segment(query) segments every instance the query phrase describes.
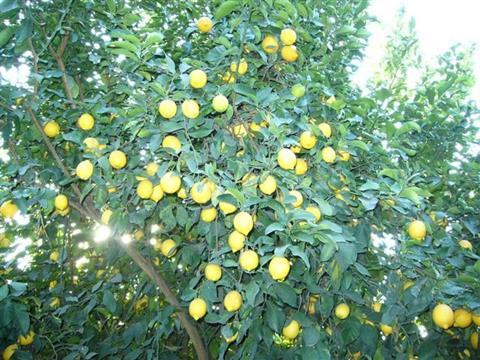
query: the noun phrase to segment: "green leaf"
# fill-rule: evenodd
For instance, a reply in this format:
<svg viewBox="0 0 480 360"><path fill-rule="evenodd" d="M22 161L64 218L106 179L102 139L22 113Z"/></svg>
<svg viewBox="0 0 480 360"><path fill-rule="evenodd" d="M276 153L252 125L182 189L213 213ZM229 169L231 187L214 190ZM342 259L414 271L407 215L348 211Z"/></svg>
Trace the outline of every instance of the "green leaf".
<svg viewBox="0 0 480 360"><path fill-rule="evenodd" d="M16 9L19 7L18 1L16 0L1 0L0 3L0 12L3 13L7 12L11 10Z"/></svg>
<svg viewBox="0 0 480 360"><path fill-rule="evenodd" d="M125 40L121 41L113 41L107 45L112 48L119 48L127 50L133 53L136 53L137 49L138 50L136 46L130 42Z"/></svg>
<svg viewBox="0 0 480 360"><path fill-rule="evenodd" d="M117 305L114 296L110 290L105 290L103 296L102 304L113 314L115 312Z"/></svg>
<svg viewBox="0 0 480 360"><path fill-rule="evenodd" d="M293 307L297 307L297 296L294 290L291 286L286 283L280 283L280 282L273 285L272 288L273 291L278 297L281 300L285 303Z"/></svg>
<svg viewBox="0 0 480 360"><path fill-rule="evenodd" d="M219 20L228 15L238 8L241 4L241 2L237 0L229 0L222 2L222 3L217 9L214 15L215 19Z"/></svg>
<svg viewBox="0 0 480 360"><path fill-rule="evenodd" d="M418 205L420 202L421 198L418 196L417 191L415 187L410 187L401 191L399 194L400 197L406 198L413 202L414 204Z"/></svg>
<svg viewBox="0 0 480 360"><path fill-rule="evenodd" d="M8 295L9 292L8 285L2 285L4 286L0 287L0 302L4 300Z"/></svg>
<svg viewBox="0 0 480 360"><path fill-rule="evenodd" d="M283 327L283 325L285 321L285 316L284 311L281 310L281 309L271 302L268 302L267 305L266 313L265 315L267 324L272 330L276 332L280 332Z"/></svg>
<svg viewBox="0 0 480 360"><path fill-rule="evenodd" d="M421 132L421 128L420 125L413 121L409 121L405 123L399 128L398 128L395 134L395 137L398 137L413 130L414 130L417 132Z"/></svg>
<svg viewBox="0 0 480 360"><path fill-rule="evenodd" d="M302 339L305 345L306 346L311 347L316 345L320 339L320 335L317 329L310 327L308 327L303 329L302 335Z"/></svg>
<svg viewBox="0 0 480 360"><path fill-rule="evenodd" d="M2 48L9 43L10 39L12 38L15 33L16 29L16 27L12 26L10 26L0 32L0 49Z"/></svg>

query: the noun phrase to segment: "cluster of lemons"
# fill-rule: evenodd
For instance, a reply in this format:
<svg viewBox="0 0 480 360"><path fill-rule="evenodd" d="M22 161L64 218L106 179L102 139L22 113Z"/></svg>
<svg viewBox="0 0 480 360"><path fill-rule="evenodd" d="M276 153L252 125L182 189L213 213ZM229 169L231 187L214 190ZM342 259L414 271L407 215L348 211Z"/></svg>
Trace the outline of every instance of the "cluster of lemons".
<svg viewBox="0 0 480 360"><path fill-rule="evenodd" d="M19 336L18 340L16 344L12 344L6 347L3 351L2 356L3 360L10 360L18 349L18 345L25 346L31 345L33 342L35 338L35 333L32 329L29 333L23 336Z"/></svg>

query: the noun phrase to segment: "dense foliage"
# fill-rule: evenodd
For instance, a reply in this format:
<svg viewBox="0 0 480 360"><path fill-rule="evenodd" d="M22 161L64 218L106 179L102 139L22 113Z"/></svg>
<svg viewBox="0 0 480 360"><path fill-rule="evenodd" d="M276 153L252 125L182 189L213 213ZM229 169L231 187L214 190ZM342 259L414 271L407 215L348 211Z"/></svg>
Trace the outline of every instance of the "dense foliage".
<svg viewBox="0 0 480 360"><path fill-rule="evenodd" d="M472 145L478 143L478 107L467 99L473 82L470 51L456 47L441 56L437 67L426 66L419 57L413 24L399 23L398 32L389 40L386 57L364 94L350 82L369 35L368 0L32 1L0 0L0 57L6 68L28 65L28 86L14 86L4 81L0 89L0 129L2 130L4 161L0 162L0 351L19 343L12 359L430 359L469 356L479 347L475 327L480 319L469 314L480 312L478 185L480 179L480 158L474 156ZM432 309L442 302L459 311L454 327L432 322ZM415 86L407 81L412 67L421 75ZM289 43L294 28L299 59ZM207 17L214 21L197 27L197 19ZM232 232L244 242L228 243ZM196 100L200 115L185 100ZM235 293L241 296L242 305L236 310ZM460 315L471 318L465 328ZM202 70L209 79L203 87Z"/></svg>

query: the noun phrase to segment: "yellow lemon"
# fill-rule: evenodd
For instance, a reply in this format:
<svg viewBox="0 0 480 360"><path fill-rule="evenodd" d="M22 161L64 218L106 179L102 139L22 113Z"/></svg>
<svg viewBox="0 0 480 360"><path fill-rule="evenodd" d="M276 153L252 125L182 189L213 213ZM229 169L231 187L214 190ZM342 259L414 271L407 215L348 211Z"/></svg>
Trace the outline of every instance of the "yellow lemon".
<svg viewBox="0 0 480 360"><path fill-rule="evenodd" d="M0 248L7 248L11 245L11 241L9 240L3 232L0 232Z"/></svg>
<svg viewBox="0 0 480 360"><path fill-rule="evenodd" d="M87 113L85 113L81 115L77 121L77 124L79 128L85 131L91 130L94 126L95 121L94 120L93 116Z"/></svg>
<svg viewBox="0 0 480 360"><path fill-rule="evenodd" d="M382 303L376 302L374 302L372 306L373 310L378 313L380 312L382 307Z"/></svg>
<svg viewBox="0 0 480 360"><path fill-rule="evenodd" d="M54 289L57 285L57 281L56 280L52 280L51 282L50 280L49 287L50 290Z"/></svg>
<svg viewBox="0 0 480 360"><path fill-rule="evenodd" d="M318 294L314 294L309 296L308 305L308 312L310 315L314 315L316 312L315 306L320 297Z"/></svg>
<svg viewBox="0 0 480 360"><path fill-rule="evenodd" d="M232 290L227 293L224 299L224 305L225 309L229 312L234 312L238 310L242 306L243 302L241 295L238 291Z"/></svg>
<svg viewBox="0 0 480 360"><path fill-rule="evenodd" d="M212 263L208 263L204 270L205 277L208 281L209 280L214 282L219 281L222 275L222 271L221 267L217 264Z"/></svg>
<svg viewBox="0 0 480 360"><path fill-rule="evenodd" d="M125 167L127 163L127 159L126 154L122 151L118 150L114 150L109 156L109 162L111 166L115 169L121 169Z"/></svg>
<svg viewBox="0 0 480 360"><path fill-rule="evenodd" d="M59 258L60 255L58 251L53 251L50 255L49 257L50 261L55 262L57 262Z"/></svg>
<svg viewBox="0 0 480 360"><path fill-rule="evenodd" d="M170 258L171 257L175 255L176 251L176 249L173 249L177 246L176 245L175 241L171 239L166 239L168 240L163 241L161 245L161 251L163 255Z"/></svg>
<svg viewBox="0 0 480 360"><path fill-rule="evenodd" d="M203 182L196 182L192 187L190 193L191 196L194 201L199 204L204 204L211 200L212 194L211 190L209 186Z"/></svg>
<svg viewBox="0 0 480 360"><path fill-rule="evenodd" d="M222 80L225 82L231 84L235 82L235 76L231 73L228 71L223 75Z"/></svg>
<svg viewBox="0 0 480 360"><path fill-rule="evenodd" d="M301 152L302 148L299 146L295 146L297 145L293 146L292 145L291 150L296 154L297 154Z"/></svg>
<svg viewBox="0 0 480 360"><path fill-rule="evenodd" d="M196 320L196 321L204 317L207 312L207 303L201 298L196 298L190 302L189 307L189 312L190 316Z"/></svg>
<svg viewBox="0 0 480 360"><path fill-rule="evenodd" d="M174 101L169 99L166 99L161 101L158 107L159 112L162 117L166 119L170 119L174 117L176 115L177 111L177 106L175 102Z"/></svg>
<svg viewBox="0 0 480 360"><path fill-rule="evenodd" d="M223 95L220 94L215 96L212 102L212 106L214 110L220 113L222 113L224 112L228 109L229 103L228 99Z"/></svg>
<svg viewBox="0 0 480 360"><path fill-rule="evenodd" d="M233 253L234 253L242 249L243 249L246 237L241 233L235 230L229 235L228 240L228 244L230 247Z"/></svg>
<svg viewBox="0 0 480 360"><path fill-rule="evenodd" d="M236 214L234 218L233 223L235 230L245 235L248 235L253 228L253 219L251 215L246 212L241 212L237 214Z"/></svg>
<svg viewBox="0 0 480 360"><path fill-rule="evenodd" d="M480 315L473 313L472 315L472 319L474 323L478 326L480 326Z"/></svg>
<svg viewBox="0 0 480 360"><path fill-rule="evenodd" d="M478 332L473 332L470 337L470 341L471 345L474 350L478 350L479 339L479 335Z"/></svg>
<svg viewBox="0 0 480 360"><path fill-rule="evenodd" d="M60 131L60 127L58 123L57 122L52 120L53 121L48 121L44 126L43 130L46 135L50 138L53 138L59 135Z"/></svg>
<svg viewBox="0 0 480 360"><path fill-rule="evenodd" d="M293 45L286 45L288 46L284 46L281 50L281 56L285 61L290 62L295 62L298 58L298 53L296 47Z"/></svg>
<svg viewBox="0 0 480 360"><path fill-rule="evenodd" d="M1 215L5 218L13 218L19 210L16 204L15 204L10 200L6 200L8 201L3 202L1 206L0 207L0 211Z"/></svg>
<svg viewBox="0 0 480 360"><path fill-rule="evenodd" d="M272 35L266 35L261 44L262 48L266 53L271 54L272 54L278 51L279 45L277 39Z"/></svg>
<svg viewBox="0 0 480 360"><path fill-rule="evenodd" d="M350 154L350 153L344 150L340 150L338 153L338 158L339 156L340 161L346 162L349 161L351 155Z"/></svg>
<svg viewBox="0 0 480 360"><path fill-rule="evenodd" d="M322 159L327 163L332 163L334 162L336 158L336 154L334 149L332 147L328 146L324 148L323 148L321 152Z"/></svg>
<svg viewBox="0 0 480 360"><path fill-rule="evenodd" d="M181 143L179 139L175 136L171 135L168 135L163 139L162 144L163 148L170 148L177 152L181 149Z"/></svg>
<svg viewBox="0 0 480 360"><path fill-rule="evenodd" d="M281 31L280 39L281 41L284 45L293 45L296 41L297 37L296 33L293 29L287 28Z"/></svg>
<svg viewBox="0 0 480 360"><path fill-rule="evenodd" d="M303 148L308 150L313 148L316 145L317 141L317 137L310 131L303 131L300 137L300 144Z"/></svg>
<svg viewBox="0 0 480 360"><path fill-rule="evenodd" d="M76 170L76 176L83 180L87 180L93 175L94 167L91 161L89 160L84 160L77 165Z"/></svg>
<svg viewBox="0 0 480 360"><path fill-rule="evenodd" d="M419 240L420 241L424 239L426 235L426 227L423 221L415 220L408 225L408 233L411 238L415 240Z"/></svg>
<svg viewBox="0 0 480 360"><path fill-rule="evenodd" d="M180 199L186 199L188 195L187 194L186 189L182 187L182 188L179 189L177 195Z"/></svg>
<svg viewBox="0 0 480 360"><path fill-rule="evenodd" d="M260 132L262 127L263 126L256 124L258 123L252 122L249 126L250 130L252 130L254 132Z"/></svg>
<svg viewBox="0 0 480 360"><path fill-rule="evenodd" d="M210 179L206 179L205 181L204 179L204 183L209 187L211 192L212 192L212 194L216 191L217 187L215 183L211 180Z"/></svg>
<svg viewBox="0 0 480 360"><path fill-rule="evenodd" d="M66 209L62 210L57 210L58 214L62 216L65 216L69 214L70 213L70 209L68 206Z"/></svg>
<svg viewBox="0 0 480 360"><path fill-rule="evenodd" d="M281 281L282 281L288 276L290 269L290 265L289 261L285 257L275 256L270 260L270 261L268 269L270 274L274 280Z"/></svg>
<svg viewBox="0 0 480 360"><path fill-rule="evenodd" d="M238 124L233 127L233 133L237 138L244 137L248 134L248 132L244 125L245 124Z"/></svg>
<svg viewBox="0 0 480 360"><path fill-rule="evenodd" d="M459 244L461 248L468 250L472 250L473 248L473 246L471 242L467 240L461 240L457 243Z"/></svg>
<svg viewBox="0 0 480 360"><path fill-rule="evenodd" d="M238 74L242 75L246 73L248 70L248 64L245 59L241 59L238 65ZM230 70L232 73L236 73L237 71L237 62L235 61L236 62L232 62L230 66Z"/></svg>
<svg viewBox="0 0 480 360"><path fill-rule="evenodd" d="M168 194L172 194L177 192L180 189L181 185L181 181L180 177L172 172L166 172L162 177L160 181L160 185L163 191Z"/></svg>
<svg viewBox="0 0 480 360"><path fill-rule="evenodd" d="M380 324L380 328L384 335L387 336L388 336L393 333L393 328L391 326L384 324Z"/></svg>
<svg viewBox="0 0 480 360"><path fill-rule="evenodd" d="M217 211L214 207L211 207L203 209L202 208L200 216L203 222L209 223L215 220L217 216Z"/></svg>
<svg viewBox="0 0 480 360"><path fill-rule="evenodd" d="M308 164L306 160L301 158L298 158L295 167L295 174L301 176L299 175L304 175L308 170Z"/></svg>
<svg viewBox="0 0 480 360"><path fill-rule="evenodd" d="M194 100L186 100L181 104L182 112L186 118L194 119L198 117L199 115L199 111L200 111L198 103Z"/></svg>
<svg viewBox="0 0 480 360"><path fill-rule="evenodd" d="M239 261L239 263L242 269L246 271L251 271L257 268L259 264L259 259L258 255L255 251L251 250L246 250L240 254Z"/></svg>
<svg viewBox="0 0 480 360"><path fill-rule="evenodd" d="M292 320L289 324L282 329L282 335L289 340L294 340L298 335L300 331L300 325L296 320Z"/></svg>
<svg viewBox="0 0 480 360"><path fill-rule="evenodd" d="M206 74L203 70L197 69L191 72L189 76L189 79L191 87L198 89L202 88L206 85L207 81L207 76Z"/></svg>
<svg viewBox="0 0 480 360"><path fill-rule="evenodd" d="M293 191L289 191L289 195L295 197L295 201L292 203L293 207L297 208L301 206L303 202L303 198L302 194L298 191L296 190L291 190Z"/></svg>
<svg viewBox="0 0 480 360"><path fill-rule="evenodd" d="M32 344L34 340L35 336L35 333L32 329L27 335L23 336L19 336L18 343L19 341L20 345L25 346Z"/></svg>
<svg viewBox="0 0 480 360"><path fill-rule="evenodd" d="M291 150L287 148L283 148L278 152L277 157L277 161L279 165L282 169L289 170L294 169L297 159L295 153Z"/></svg>
<svg viewBox="0 0 480 360"><path fill-rule="evenodd" d="M103 211L101 215L101 222L105 225L107 225L108 224L113 213L112 210L108 209L107 209Z"/></svg>
<svg viewBox="0 0 480 360"><path fill-rule="evenodd" d="M3 360L10 360L18 348L18 346L17 344L13 344L6 347L3 352L2 355Z"/></svg>
<svg viewBox="0 0 480 360"><path fill-rule="evenodd" d="M454 326L457 327L461 328L465 328L471 325L472 321L472 314L468 311L464 309L458 309L454 311Z"/></svg>
<svg viewBox="0 0 480 360"><path fill-rule="evenodd" d="M228 215L235 212L237 209L238 208L234 205L230 203L224 201L220 201L219 203L219 207L222 212L226 215Z"/></svg>
<svg viewBox="0 0 480 360"><path fill-rule="evenodd" d="M164 193L162 188L160 184L158 184L153 187L150 199L155 202L159 202L164 196Z"/></svg>
<svg viewBox="0 0 480 360"><path fill-rule="evenodd" d="M152 196L153 190L153 185L151 181L147 180L143 180L139 182L139 183L136 190L138 196L142 199L148 199Z"/></svg>
<svg viewBox="0 0 480 360"><path fill-rule="evenodd" d="M99 148L100 145L98 140L96 138L92 137L88 137L84 139L83 143L85 146L85 150L89 152L91 152Z"/></svg>
<svg viewBox="0 0 480 360"><path fill-rule="evenodd" d="M58 194L55 198L54 204L56 209L61 211L66 209L68 207L69 203L68 199L65 195L61 194L59 196Z"/></svg>
<svg viewBox="0 0 480 360"><path fill-rule="evenodd" d="M434 308L432 312L432 317L435 324L445 330L451 327L454 323L455 318L453 310L448 305L444 304L437 304Z"/></svg>
<svg viewBox="0 0 480 360"><path fill-rule="evenodd" d="M336 317L342 320L347 318L348 317L350 313L350 309L348 305L346 303L342 303L338 305L337 306L335 309L335 313Z"/></svg>
<svg viewBox="0 0 480 360"><path fill-rule="evenodd" d="M60 299L58 297L54 297L50 302L49 305L50 307L55 308L59 306L60 306Z"/></svg>
<svg viewBox="0 0 480 360"><path fill-rule="evenodd" d="M318 127L319 129L326 138L330 138L332 134L332 130L330 125L326 123L322 123L318 125Z"/></svg>
<svg viewBox="0 0 480 360"><path fill-rule="evenodd" d="M315 206L309 205L311 206L307 206L305 210L313 215L314 215L316 222L320 221L321 217L321 213L319 208Z"/></svg>
<svg viewBox="0 0 480 360"><path fill-rule="evenodd" d="M197 20L197 24L196 24L199 31L203 33L207 33L210 32L213 27L213 23L211 19L207 17L202 17Z"/></svg>
<svg viewBox="0 0 480 360"><path fill-rule="evenodd" d="M155 176L159 168L159 165L153 162L150 162L146 167L146 171L149 176Z"/></svg>
<svg viewBox="0 0 480 360"><path fill-rule="evenodd" d="M259 188L261 192L267 195L270 195L276 191L277 185L276 179L271 175L268 175L263 182L259 184Z"/></svg>

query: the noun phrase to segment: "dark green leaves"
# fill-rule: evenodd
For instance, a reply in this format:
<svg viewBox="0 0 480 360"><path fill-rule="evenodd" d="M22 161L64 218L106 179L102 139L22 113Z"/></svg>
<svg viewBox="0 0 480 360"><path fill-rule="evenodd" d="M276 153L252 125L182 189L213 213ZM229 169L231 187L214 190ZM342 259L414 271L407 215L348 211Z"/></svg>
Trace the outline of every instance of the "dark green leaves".
<svg viewBox="0 0 480 360"><path fill-rule="evenodd" d="M220 20L224 17L228 15L241 6L241 1L237 0L229 0L222 2L220 6L217 9L215 13L215 19Z"/></svg>

